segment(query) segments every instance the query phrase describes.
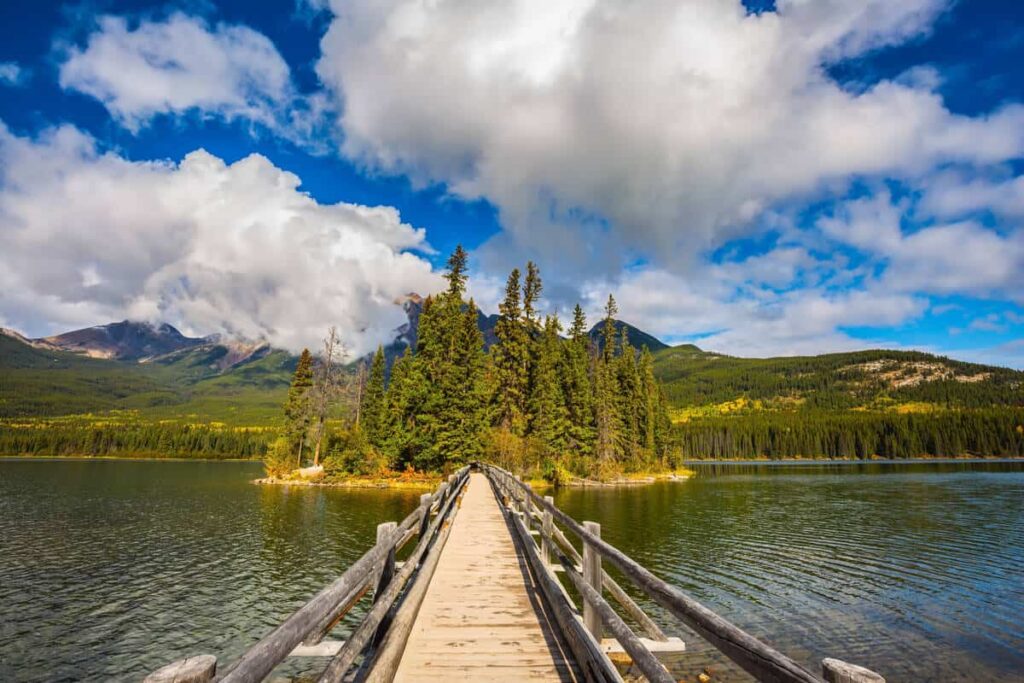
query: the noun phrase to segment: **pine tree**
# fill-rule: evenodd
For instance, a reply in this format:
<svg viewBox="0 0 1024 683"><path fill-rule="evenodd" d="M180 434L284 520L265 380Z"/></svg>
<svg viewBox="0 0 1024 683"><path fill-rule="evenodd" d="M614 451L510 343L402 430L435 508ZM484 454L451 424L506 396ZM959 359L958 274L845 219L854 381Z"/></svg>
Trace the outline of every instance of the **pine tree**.
<svg viewBox="0 0 1024 683"><path fill-rule="evenodd" d="M578 302L574 307L573 316L573 321L568 332L570 340L579 344L585 344L588 340L588 331L586 325L586 315Z"/></svg>
<svg viewBox="0 0 1024 683"><path fill-rule="evenodd" d="M618 312L617 304L610 293L605 308L605 317L603 321L602 336L602 355L605 362L610 362L612 358L616 355L616 344L615 321L614 317Z"/></svg>
<svg viewBox="0 0 1024 683"><path fill-rule="evenodd" d="M379 448L382 443L382 429L381 425L386 408L385 397L385 370L386 360L382 346L379 346L373 358L366 387L362 395L361 418L361 428L368 442L373 446Z"/></svg>
<svg viewBox="0 0 1024 683"><path fill-rule="evenodd" d="M296 458L297 467L301 467L302 461L302 453L307 437L312 418L309 391L313 382L313 358L308 349L303 349L293 376L284 408L285 422L284 433Z"/></svg>
<svg viewBox="0 0 1024 683"><path fill-rule="evenodd" d="M605 310L602 333L603 347L594 364L595 410L595 451L600 465L605 465L618 459L622 452L622 417L619 411L619 388L618 375L614 362L616 351L614 316L617 312L617 307L613 297L609 295Z"/></svg>
<svg viewBox="0 0 1024 683"><path fill-rule="evenodd" d="M524 435L527 425L527 406L529 382L529 365L530 339L522 318L523 312L520 301L520 271L514 268L507 281L505 299L499 306L500 317L494 329L498 344L492 349L494 372L493 413L496 425L519 436Z"/></svg>
<svg viewBox="0 0 1024 683"><path fill-rule="evenodd" d="M460 301L466 290L468 256L461 244L456 246L447 263L448 272L443 276L449 283L448 295Z"/></svg>
<svg viewBox="0 0 1024 683"><path fill-rule="evenodd" d="M635 463L639 463L642 459L641 446L642 436L641 419L641 410L643 401L641 380L638 370L635 350L629 342L627 329L623 326L620 337L620 354L615 359L617 383L616 403L621 427L620 435L621 451Z"/></svg>
<svg viewBox="0 0 1024 683"><path fill-rule="evenodd" d="M638 370L641 384L640 408L640 423L642 431L641 443L643 448L650 457L659 457L661 454L658 447L659 413L661 406L658 385L654 375L653 366L653 356L645 345L640 355Z"/></svg>
<svg viewBox="0 0 1024 683"><path fill-rule="evenodd" d="M590 341L586 324L586 316L578 303L574 310L573 322L569 330L570 339L562 346L562 359L559 375L561 379L568 420L567 437L567 445L570 450L584 456L592 454L594 446L594 389L590 369Z"/></svg>
<svg viewBox="0 0 1024 683"><path fill-rule="evenodd" d="M538 267L530 260L527 265L527 273L523 287L523 316L528 331L532 336L540 332L540 318L537 308L543 287Z"/></svg>
<svg viewBox="0 0 1024 683"><path fill-rule="evenodd" d="M559 375L562 355L561 325L556 316L548 316L545 320L536 367L530 402L530 412L532 416L530 427L531 434L539 443L544 451L550 455L557 455L564 452L569 424L569 417Z"/></svg>

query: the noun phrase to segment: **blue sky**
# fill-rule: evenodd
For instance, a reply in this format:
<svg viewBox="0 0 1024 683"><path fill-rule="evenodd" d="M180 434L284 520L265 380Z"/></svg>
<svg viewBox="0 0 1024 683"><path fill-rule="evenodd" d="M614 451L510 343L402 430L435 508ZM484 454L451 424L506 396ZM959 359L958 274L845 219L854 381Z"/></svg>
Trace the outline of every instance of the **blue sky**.
<svg viewBox="0 0 1024 683"><path fill-rule="evenodd" d="M871 347L919 348L973 360L1024 368L1024 69L1024 7L1009 1L890 0L609 2L590 0L420 4L411 0L283 0L279 2L17 2L0 5L0 275L0 324L38 335L123 317L167 320L193 333L227 332L292 347L316 343L327 323L337 323L357 351L384 341L403 316L393 302L407 292L438 288L437 270L456 243L472 250L474 297L493 311L508 270L532 258L542 266L548 309L564 314L578 300L595 316L609 291L619 299L621 317L665 339L745 356L812 353Z"/></svg>

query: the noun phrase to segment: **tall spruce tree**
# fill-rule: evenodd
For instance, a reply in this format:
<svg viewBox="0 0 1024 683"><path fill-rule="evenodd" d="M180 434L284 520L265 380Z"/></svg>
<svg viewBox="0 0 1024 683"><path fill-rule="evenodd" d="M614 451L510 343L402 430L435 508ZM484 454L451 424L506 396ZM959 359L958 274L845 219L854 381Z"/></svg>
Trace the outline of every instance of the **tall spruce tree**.
<svg viewBox="0 0 1024 683"><path fill-rule="evenodd" d="M614 317L618 312L618 308L613 296L610 293L605 308L605 316L603 320L602 335L602 355L605 362L610 362L612 358L616 355L616 338L615 321Z"/></svg>
<svg viewBox="0 0 1024 683"><path fill-rule="evenodd" d="M303 349L294 373L284 408L285 423L284 432L296 461L296 466L301 468L302 460L302 454L307 438L312 419L312 413L310 403L310 389L313 383L313 358L308 349Z"/></svg>
<svg viewBox="0 0 1024 683"><path fill-rule="evenodd" d="M467 278L468 255L460 243L455 249L449 258L447 264L448 272L443 276L449 283L448 295L461 301L465 291Z"/></svg>
<svg viewBox="0 0 1024 683"><path fill-rule="evenodd" d="M569 417L559 375L562 365L562 341L560 337L561 325L556 315L546 317L540 344L530 400L530 413L532 417L530 427L531 434L549 456L562 454L566 446L569 427Z"/></svg>
<svg viewBox="0 0 1024 683"><path fill-rule="evenodd" d="M368 381L362 395L361 418L361 428L368 442L377 449L382 445L382 422L386 408L385 397L385 371L386 361L382 345L378 347L371 364Z"/></svg>
<svg viewBox="0 0 1024 683"><path fill-rule="evenodd" d="M583 456L592 455L594 447L594 389L590 369L590 341L586 324L586 316L578 303L574 310L573 321L569 330L569 340L562 345L562 360L559 372L562 385L568 420L567 435L567 446L570 450Z"/></svg>
<svg viewBox="0 0 1024 683"><path fill-rule="evenodd" d="M540 315L537 307L543 290L543 286L538 267L530 260L527 264L527 272L523 287L523 317L528 331L532 336L540 332Z"/></svg>
<svg viewBox="0 0 1024 683"><path fill-rule="evenodd" d="M519 436L524 435L527 427L527 407L529 383L530 337L524 324L520 295L520 271L514 268L508 278L503 302L499 306L499 318L495 327L497 345L492 349L494 374L493 383L494 420L496 425Z"/></svg>
<svg viewBox="0 0 1024 683"><path fill-rule="evenodd" d="M655 458L661 455L658 448L659 412L660 406L659 388L653 372L653 357L648 348L644 346L640 355L638 366L638 371L641 384L641 392L639 408L640 422L642 433L641 444L648 457Z"/></svg>
<svg viewBox="0 0 1024 683"><path fill-rule="evenodd" d="M616 401L620 420L620 450L635 463L640 463L643 458L641 447L642 438L641 429L643 397L641 380L638 370L636 353L629 340L627 329L622 327L620 337L620 352L614 361L616 367L617 387Z"/></svg>
<svg viewBox="0 0 1024 683"><path fill-rule="evenodd" d="M618 374L614 362L616 351L616 341L614 319L617 309L613 296L610 294L606 305L602 333L603 347L600 354L595 358L593 374L594 378L595 413L595 451L600 465L606 465L618 459L622 454L622 418L619 411L619 389Z"/></svg>

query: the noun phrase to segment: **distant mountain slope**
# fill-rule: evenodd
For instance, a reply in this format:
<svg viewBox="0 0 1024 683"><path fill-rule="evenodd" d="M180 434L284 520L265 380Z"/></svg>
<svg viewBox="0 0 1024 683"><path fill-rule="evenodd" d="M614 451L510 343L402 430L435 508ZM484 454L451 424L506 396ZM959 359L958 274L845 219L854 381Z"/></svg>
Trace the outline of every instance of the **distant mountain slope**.
<svg viewBox="0 0 1024 683"><path fill-rule="evenodd" d="M206 339L186 337L170 324L153 325L145 322L125 321L71 331L58 335L29 341L38 347L80 354L95 358L123 360L137 360L157 356L206 343Z"/></svg>
<svg viewBox="0 0 1024 683"><path fill-rule="evenodd" d="M626 328L629 343L638 350L646 346L651 353L671 348L669 346L655 337L621 320L614 320L614 326L617 340L621 336L622 330ZM588 334L590 339L600 348L602 348L603 333L605 324L604 319L592 326Z"/></svg>
<svg viewBox="0 0 1024 683"><path fill-rule="evenodd" d="M920 403L969 408L1002 405L1024 406L1024 372L1004 368L968 363L920 352L875 350L804 357L784 357L761 359L738 358L703 351L692 344L662 350L655 354L655 373L663 383L670 403L675 408L716 405L742 400L759 402L764 409L812 408L826 410L865 410Z"/></svg>
<svg viewBox="0 0 1024 683"><path fill-rule="evenodd" d="M0 336L0 417L50 416L133 409L143 417L237 424L264 425L276 424L297 357L264 344L235 342L214 337L199 339L185 337L171 326L121 322L34 341L6 329ZM1024 406L1024 372L957 361L920 352L868 351L807 357L745 359L704 351L691 344L669 347L648 333L618 320L616 330L626 329L632 346L649 348L655 355L655 375L662 381L676 420L683 421L699 417L810 410L847 413L851 411L924 411L936 408L979 408L995 406ZM385 349L391 361L415 343L424 299L412 294L401 302L409 320ZM494 328L499 316L479 314L479 323L488 347L496 342ZM603 321L591 328L590 337L599 343Z"/></svg>
<svg viewBox="0 0 1024 683"><path fill-rule="evenodd" d="M4 333L0 337L0 418L51 416L125 410L137 411L142 415L158 419L185 418L199 422L220 421L237 424L268 424L277 420L295 364L295 358L287 352L272 350L264 344L238 361L239 348L210 343L183 349L144 362L99 358L38 346L19 336ZM225 366L228 359L237 361Z"/></svg>

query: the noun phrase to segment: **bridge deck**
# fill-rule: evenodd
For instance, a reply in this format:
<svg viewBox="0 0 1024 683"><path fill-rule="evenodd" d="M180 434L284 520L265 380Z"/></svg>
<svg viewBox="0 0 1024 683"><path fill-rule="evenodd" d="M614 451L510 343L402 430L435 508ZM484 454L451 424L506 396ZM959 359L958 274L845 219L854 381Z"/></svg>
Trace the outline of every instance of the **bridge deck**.
<svg viewBox="0 0 1024 683"><path fill-rule="evenodd" d="M544 611L540 596L530 577L525 559L515 544L489 483L483 474L472 473L464 497L406 646L395 681L571 681L579 678Z"/></svg>

